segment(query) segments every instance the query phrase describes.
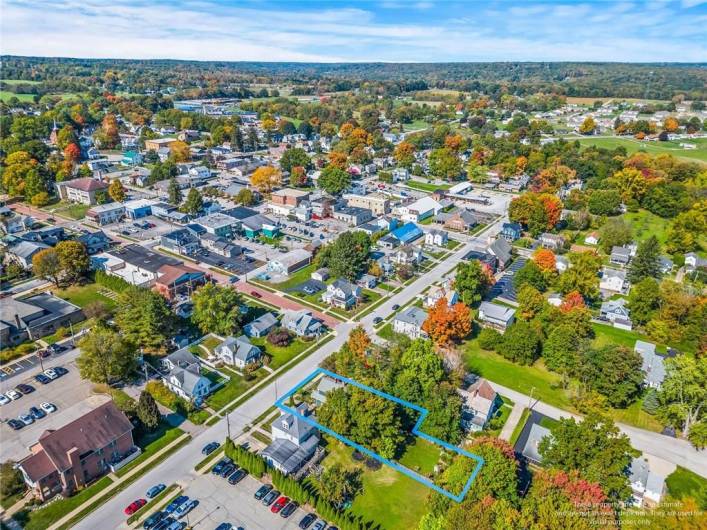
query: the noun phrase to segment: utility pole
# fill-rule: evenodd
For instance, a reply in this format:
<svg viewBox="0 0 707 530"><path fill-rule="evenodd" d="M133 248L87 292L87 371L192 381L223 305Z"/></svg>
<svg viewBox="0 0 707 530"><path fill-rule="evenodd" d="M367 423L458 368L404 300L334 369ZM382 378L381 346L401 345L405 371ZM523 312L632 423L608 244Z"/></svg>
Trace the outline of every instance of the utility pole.
<svg viewBox="0 0 707 530"><path fill-rule="evenodd" d="M227 413L226 415L227 427L227 435L230 440L231 438L230 419L230 413Z"/></svg>

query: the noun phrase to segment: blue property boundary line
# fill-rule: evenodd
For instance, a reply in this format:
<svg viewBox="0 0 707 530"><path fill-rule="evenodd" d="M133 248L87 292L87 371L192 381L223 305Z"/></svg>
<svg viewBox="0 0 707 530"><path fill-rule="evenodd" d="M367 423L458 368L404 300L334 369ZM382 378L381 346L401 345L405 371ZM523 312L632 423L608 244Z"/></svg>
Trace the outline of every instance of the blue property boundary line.
<svg viewBox="0 0 707 530"><path fill-rule="evenodd" d="M483 458L423 432L419 429L429 413L427 409L417 405L335 373L323 368L318 368L275 402L276 407L295 416L344 443L419 482L439 493L457 502L462 502L472 485L484 463ZM321 374L326 375L335 379L370 392L374 394L412 409L420 413L420 417L413 428L412 433L435 444L477 461L476 465L460 494L456 495L440 487L421 475L415 473L406 467L383 457L317 422L313 416L305 416L295 409L286 405L285 401L291 397L300 389Z"/></svg>

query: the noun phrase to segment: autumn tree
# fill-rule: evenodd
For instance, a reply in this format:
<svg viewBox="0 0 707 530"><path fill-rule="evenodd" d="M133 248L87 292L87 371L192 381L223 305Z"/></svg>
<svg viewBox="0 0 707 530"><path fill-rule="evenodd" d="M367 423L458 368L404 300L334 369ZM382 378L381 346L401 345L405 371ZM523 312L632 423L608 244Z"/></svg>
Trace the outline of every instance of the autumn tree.
<svg viewBox="0 0 707 530"><path fill-rule="evenodd" d="M415 161L415 150L414 146L410 143L406 141L402 141L395 147L393 155L397 163L401 166L409 169Z"/></svg>
<svg viewBox="0 0 707 530"><path fill-rule="evenodd" d="M54 248L49 248L38 251L32 258L32 269L34 274L39 277L51 281L58 289L62 273L62 269L58 254Z"/></svg>
<svg viewBox="0 0 707 530"><path fill-rule="evenodd" d="M531 285L529 284L524 284L517 293L517 297L519 316L526 321L531 320L542 310L546 303L545 299L541 292Z"/></svg>
<svg viewBox="0 0 707 530"><path fill-rule="evenodd" d="M614 173L609 180L618 190L623 201L626 202L633 200L640 201L645 194L648 188L648 181L642 170L631 167L626 167Z"/></svg>
<svg viewBox="0 0 707 530"><path fill-rule="evenodd" d="M460 302L449 307L446 298L441 297L429 311L428 316L423 324L422 328L432 339L437 344L441 346L446 346L459 341L470 334L472 327L472 319L469 307Z"/></svg>
<svg viewBox="0 0 707 530"><path fill-rule="evenodd" d="M537 235L554 227L560 219L562 208L562 203L557 196L549 194L528 192L513 199L509 206L509 217L510 221L520 223L526 227L533 235Z"/></svg>
<svg viewBox="0 0 707 530"><path fill-rule="evenodd" d="M307 185L308 179L306 171L304 167L300 166L296 166L292 168L290 175L290 185L298 187L303 187Z"/></svg>
<svg viewBox="0 0 707 530"><path fill-rule="evenodd" d="M346 154L338 151L331 151L328 155L328 166L332 166L338 168L342 170L346 170L348 163L348 158Z"/></svg>
<svg viewBox="0 0 707 530"><path fill-rule="evenodd" d="M579 292L585 299L595 299L599 294L599 279L598 274L603 262L600 257L591 252L581 252L579 253L570 253L569 258L572 266L559 277L557 286L561 293L566 294L575 291Z"/></svg>
<svg viewBox="0 0 707 530"><path fill-rule="evenodd" d="M101 128L97 136L98 139L102 148L107 149L112 149L119 145L120 141L118 124L115 114L107 113L102 121Z"/></svg>
<svg viewBox="0 0 707 530"><path fill-rule="evenodd" d="M583 296L577 291L572 291L566 294L560 306L560 311L564 313L569 313L569 312L578 308L587 308Z"/></svg>
<svg viewBox="0 0 707 530"><path fill-rule="evenodd" d="M597 127L596 121L590 116L588 116L579 127L579 133L586 135L593 134Z"/></svg>
<svg viewBox="0 0 707 530"><path fill-rule="evenodd" d="M362 358L364 358L370 347L372 342L363 326L359 325L350 332L347 344L352 353Z"/></svg>
<svg viewBox="0 0 707 530"><path fill-rule="evenodd" d="M88 273L90 266L90 259L85 245L78 241L62 241L57 244L55 248L59 261L64 279L68 280L69 283L75 283L79 278Z"/></svg>
<svg viewBox="0 0 707 530"><path fill-rule="evenodd" d="M670 116L664 119L663 126L663 130L664 130L670 133L678 131L680 125L678 121L675 117Z"/></svg>
<svg viewBox="0 0 707 530"><path fill-rule="evenodd" d="M281 185L281 172L277 169L271 166L261 166L255 170L250 179L252 185L261 192L269 193L272 189Z"/></svg>
<svg viewBox="0 0 707 530"><path fill-rule="evenodd" d="M533 259L543 272L552 272L556 270L556 258L554 253L550 249L540 248L533 254Z"/></svg>
<svg viewBox="0 0 707 530"><path fill-rule="evenodd" d="M176 141L171 143L169 147L170 152L170 156L175 163L182 163L187 162L191 159L191 155L189 146L187 143L180 141Z"/></svg>
<svg viewBox="0 0 707 530"><path fill-rule="evenodd" d="M28 152L22 151L17 151L7 155L5 162L5 166L2 172L2 182L3 188L9 195L13 196L22 195L25 189L26 183L34 174L39 175L38 163Z"/></svg>
<svg viewBox="0 0 707 530"><path fill-rule="evenodd" d="M124 202L126 195L125 189L119 179L114 179L109 186L108 191L109 196L116 202Z"/></svg>

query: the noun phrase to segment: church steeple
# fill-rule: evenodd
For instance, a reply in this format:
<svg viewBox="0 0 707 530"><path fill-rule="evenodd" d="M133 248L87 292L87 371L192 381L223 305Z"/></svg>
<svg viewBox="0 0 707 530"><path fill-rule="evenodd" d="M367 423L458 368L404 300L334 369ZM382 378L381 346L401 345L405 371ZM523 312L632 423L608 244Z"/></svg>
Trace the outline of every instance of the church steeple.
<svg viewBox="0 0 707 530"><path fill-rule="evenodd" d="M56 123L56 120L54 118L53 123L53 128L50 134L49 141L51 145L57 145L58 137L58 127Z"/></svg>

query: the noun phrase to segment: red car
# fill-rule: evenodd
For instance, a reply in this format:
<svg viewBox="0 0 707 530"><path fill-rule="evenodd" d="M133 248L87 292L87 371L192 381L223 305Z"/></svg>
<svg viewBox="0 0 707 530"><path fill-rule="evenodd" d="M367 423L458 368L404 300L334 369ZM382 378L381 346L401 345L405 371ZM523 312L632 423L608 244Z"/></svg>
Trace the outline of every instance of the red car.
<svg viewBox="0 0 707 530"><path fill-rule="evenodd" d="M257 298L262 298L262 295L258 292L254 290L249 294Z"/></svg>
<svg viewBox="0 0 707 530"><path fill-rule="evenodd" d="M132 515L146 504L146 500L141 498L136 500L129 505L124 509L124 513L129 516Z"/></svg>
<svg viewBox="0 0 707 530"><path fill-rule="evenodd" d="M280 510L288 504L289 500L289 498L284 496L281 496L271 507L271 511L272 513L276 513L280 512Z"/></svg>

